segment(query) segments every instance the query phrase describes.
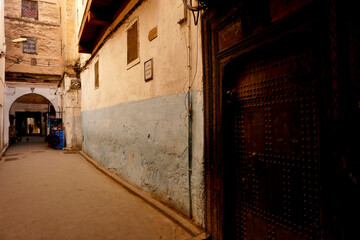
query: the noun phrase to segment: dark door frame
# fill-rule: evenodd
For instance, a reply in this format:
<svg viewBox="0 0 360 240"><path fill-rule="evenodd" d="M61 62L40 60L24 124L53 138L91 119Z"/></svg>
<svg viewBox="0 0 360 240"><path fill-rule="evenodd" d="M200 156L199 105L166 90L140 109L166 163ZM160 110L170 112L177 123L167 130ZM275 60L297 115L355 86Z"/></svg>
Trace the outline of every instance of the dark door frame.
<svg viewBox="0 0 360 240"><path fill-rule="evenodd" d="M316 33L315 37L320 42L321 46L323 64L322 68L320 113L320 133L321 137L320 148L321 153L320 164L326 163L326 167L322 167L320 174L322 190L321 195L321 227L323 232L321 238L326 239L340 239L341 226L337 222L336 217L337 213L335 189L339 189L337 183L333 181L339 176L338 168L340 160L338 155L340 151L338 142L330 139L336 138L336 127L339 109L338 100L338 77L336 34L336 5L334 0L315 0L307 7L265 28L260 32L226 44L226 48L220 50L219 43L219 33L241 17L241 3L234 4L227 9L223 10L209 9L204 15L202 19L204 87L205 142L205 227L207 232L211 234L213 240L223 240L223 177L224 173L223 158L222 121L223 123L222 108L223 97L222 85L224 70L227 64L233 59L246 53L297 31L305 31L311 30Z"/></svg>

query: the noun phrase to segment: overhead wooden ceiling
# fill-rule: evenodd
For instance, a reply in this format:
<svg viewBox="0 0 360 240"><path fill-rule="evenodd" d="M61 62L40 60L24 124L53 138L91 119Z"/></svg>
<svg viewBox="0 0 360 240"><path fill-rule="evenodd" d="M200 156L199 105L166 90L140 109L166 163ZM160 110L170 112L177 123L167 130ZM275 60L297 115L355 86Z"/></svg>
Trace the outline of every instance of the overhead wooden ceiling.
<svg viewBox="0 0 360 240"><path fill-rule="evenodd" d="M19 82L38 83L43 83L58 84L62 77L61 75L40 74L31 73L11 72L5 72L5 80L8 82Z"/></svg>
<svg viewBox="0 0 360 240"><path fill-rule="evenodd" d="M132 0L89 0L84 14L79 34L79 53L91 53L95 49L99 42L103 37L109 27L118 17L126 7Z"/></svg>

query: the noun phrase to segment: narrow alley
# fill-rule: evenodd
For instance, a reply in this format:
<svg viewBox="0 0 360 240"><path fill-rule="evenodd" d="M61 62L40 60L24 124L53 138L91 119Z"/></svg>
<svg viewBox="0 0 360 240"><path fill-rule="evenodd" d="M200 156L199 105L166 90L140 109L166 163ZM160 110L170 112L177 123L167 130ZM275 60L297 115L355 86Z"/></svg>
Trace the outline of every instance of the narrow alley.
<svg viewBox="0 0 360 240"><path fill-rule="evenodd" d="M19 143L11 146L2 158L0 164L0 240L6 240L25 239L29 240L34 239L88 239L129 239L133 240L140 239L187 239L192 238L190 234L139 198L130 193L124 188L88 162L81 155L74 151L64 151L48 148L42 137L30 137L28 142L24 139Z"/></svg>
<svg viewBox="0 0 360 240"><path fill-rule="evenodd" d="M205 0L0 0L0 240L136 239L153 240L360 240L360 150L360 50L360 16L353 0L231 0L227 1Z"/></svg>

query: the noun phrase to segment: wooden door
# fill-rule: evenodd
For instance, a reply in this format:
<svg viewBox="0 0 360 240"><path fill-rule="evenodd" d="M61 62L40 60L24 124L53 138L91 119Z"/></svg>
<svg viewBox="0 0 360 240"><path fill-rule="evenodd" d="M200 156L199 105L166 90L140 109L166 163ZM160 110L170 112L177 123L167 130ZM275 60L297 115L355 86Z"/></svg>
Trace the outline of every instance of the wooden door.
<svg viewBox="0 0 360 240"><path fill-rule="evenodd" d="M230 63L226 69L223 81L223 113L224 177L224 239L238 239L257 240L270 239L287 240L320 239L320 222L319 143L318 70L318 64L311 41L305 38L297 37L280 41L253 51L248 54L239 57Z"/></svg>

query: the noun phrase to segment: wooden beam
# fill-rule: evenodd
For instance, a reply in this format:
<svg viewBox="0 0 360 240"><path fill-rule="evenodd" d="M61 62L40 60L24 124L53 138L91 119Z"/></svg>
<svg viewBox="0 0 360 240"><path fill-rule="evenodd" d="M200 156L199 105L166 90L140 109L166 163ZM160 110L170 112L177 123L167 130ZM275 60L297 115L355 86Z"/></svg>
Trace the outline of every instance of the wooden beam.
<svg viewBox="0 0 360 240"><path fill-rule="evenodd" d="M102 25L104 26L109 25L112 23L109 20L103 19L96 14L92 11L91 10L88 12L87 21L88 23L94 25Z"/></svg>
<svg viewBox="0 0 360 240"><path fill-rule="evenodd" d="M118 2L119 0L107 1L99 0L94 0L94 2L93 6L100 7L108 7L113 5L115 3L113 2ZM121 0L119 1L123 1Z"/></svg>
<svg viewBox="0 0 360 240"><path fill-rule="evenodd" d="M122 7L122 10L116 18L114 22L110 25L97 43L92 52L92 54L96 52L96 51L100 46L104 40L111 32L126 16L136 5L140 0L127 0Z"/></svg>
<svg viewBox="0 0 360 240"><path fill-rule="evenodd" d="M116 13L115 11L114 19L112 20L116 20L117 18L125 9L132 0L125 0L123 1L122 1L118 7Z"/></svg>
<svg viewBox="0 0 360 240"><path fill-rule="evenodd" d="M78 50L80 54L81 53L92 53L90 52L92 51L87 48L80 45L79 46Z"/></svg>
<svg viewBox="0 0 360 240"><path fill-rule="evenodd" d="M92 3L98 3L97 0L88 0L88 1L83 17L78 37L79 49L79 53L94 53L101 45L104 40L112 31L127 15L136 5L136 4L143 0L122 0L120 6L118 4L113 6L117 8L115 16L108 16L112 18L111 20L107 19L103 16L99 16L96 12L96 8L92 10ZM91 25L96 25L103 26L100 34L98 34L97 38L91 40L95 45L95 47L86 48L84 45L87 43L82 42L88 24Z"/></svg>
<svg viewBox="0 0 360 240"><path fill-rule="evenodd" d="M61 80L61 75L43 74L24 73L20 72L11 72L7 71L6 73L5 71L5 80L8 81L38 81L47 80L51 82L51 81L55 81L57 82Z"/></svg>

